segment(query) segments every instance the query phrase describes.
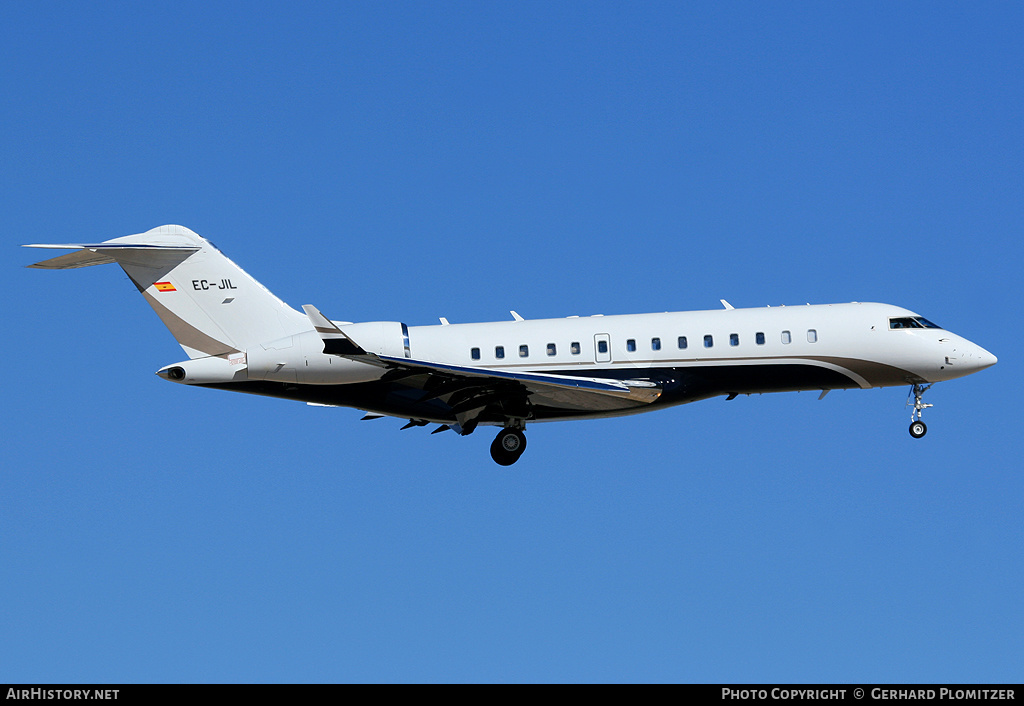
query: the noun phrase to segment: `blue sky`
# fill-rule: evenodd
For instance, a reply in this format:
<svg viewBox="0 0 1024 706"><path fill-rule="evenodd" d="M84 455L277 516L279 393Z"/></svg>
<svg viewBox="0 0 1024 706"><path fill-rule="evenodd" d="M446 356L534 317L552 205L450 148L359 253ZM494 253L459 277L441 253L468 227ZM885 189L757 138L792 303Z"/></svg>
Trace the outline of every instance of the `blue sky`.
<svg viewBox="0 0 1024 706"><path fill-rule="evenodd" d="M0 506L0 682L386 681L1020 682L1024 660L1024 546L1018 356L1024 144L1024 9L1017 3L540 3L37 3L0 4L0 209L5 219L4 319L8 345ZM292 306L312 303L334 319L457 322L615 313L790 304L877 300L909 307L999 355L998 367L932 389L926 439L910 439L904 389L719 399L627 419L530 426L527 454L507 470L490 461L488 429L463 439L324 407L170 385L152 373L185 356L117 267L40 273L21 243L95 241L143 231L170 222L196 229Z"/></svg>

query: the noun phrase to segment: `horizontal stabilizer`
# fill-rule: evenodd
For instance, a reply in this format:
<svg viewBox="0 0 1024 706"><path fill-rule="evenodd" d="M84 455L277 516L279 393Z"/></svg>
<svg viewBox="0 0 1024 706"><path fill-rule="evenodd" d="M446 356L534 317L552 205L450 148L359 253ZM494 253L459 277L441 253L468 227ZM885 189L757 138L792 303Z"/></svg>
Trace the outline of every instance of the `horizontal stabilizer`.
<svg viewBox="0 0 1024 706"><path fill-rule="evenodd" d="M38 269L71 269L97 265L114 263L118 261L117 255L142 252L167 252L187 255L198 251L200 247L190 246L174 246L143 244L122 244L101 243L97 244L31 244L22 246L33 248L71 250L76 251L29 265L26 267Z"/></svg>

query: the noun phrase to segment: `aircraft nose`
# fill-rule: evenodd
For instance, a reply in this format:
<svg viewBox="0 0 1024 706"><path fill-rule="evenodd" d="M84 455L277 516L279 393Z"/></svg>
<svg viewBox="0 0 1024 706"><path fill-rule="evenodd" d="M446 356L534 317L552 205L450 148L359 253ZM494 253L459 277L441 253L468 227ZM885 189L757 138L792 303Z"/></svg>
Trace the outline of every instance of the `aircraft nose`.
<svg viewBox="0 0 1024 706"><path fill-rule="evenodd" d="M992 366L996 364L998 360L996 356L978 345L969 345L963 356L963 363L973 371L981 370Z"/></svg>

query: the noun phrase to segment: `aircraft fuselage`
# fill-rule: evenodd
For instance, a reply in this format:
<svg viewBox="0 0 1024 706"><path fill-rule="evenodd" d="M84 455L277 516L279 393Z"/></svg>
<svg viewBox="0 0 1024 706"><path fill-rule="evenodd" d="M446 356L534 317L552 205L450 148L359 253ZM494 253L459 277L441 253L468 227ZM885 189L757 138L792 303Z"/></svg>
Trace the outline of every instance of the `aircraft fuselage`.
<svg viewBox="0 0 1024 706"><path fill-rule="evenodd" d="M343 330L357 331L375 352L496 371L537 372L563 376L653 380L663 389L658 399L648 404L610 398L601 409L533 403L523 417L528 421L594 418L636 413L723 395L899 386L929 383L961 377L996 363L994 356L964 338L940 328L894 327L892 322L920 317L904 308L874 303L839 304L733 309L405 327L396 322L339 325ZM322 404L353 406L372 412L453 424L455 417L428 395L409 394L410 375L388 380L387 371L362 363L362 373L373 378L340 385L309 370L322 371L330 357L319 351L319 338L315 338L301 362L278 374L269 371L262 381L234 382L210 385ZM502 424L502 419L481 419L484 424Z"/></svg>
<svg viewBox="0 0 1024 706"><path fill-rule="evenodd" d="M906 309L885 304L861 303L735 309L723 301L723 310L526 320L513 312L513 321L412 327L397 321L354 323L331 321L309 304L300 312L281 301L205 239L182 226L162 226L146 232L92 244L30 245L73 252L30 265L40 269L69 269L111 263L120 265L190 357L156 372L174 382L303 401L313 404L356 407L371 413L408 419L407 427L436 423L465 435L486 424L502 427L490 450L496 462L506 466L518 459L527 444L523 430L528 422L620 416L726 395L911 385L915 400L910 434L924 436L922 394L931 384L967 375L997 363L994 355Z"/></svg>

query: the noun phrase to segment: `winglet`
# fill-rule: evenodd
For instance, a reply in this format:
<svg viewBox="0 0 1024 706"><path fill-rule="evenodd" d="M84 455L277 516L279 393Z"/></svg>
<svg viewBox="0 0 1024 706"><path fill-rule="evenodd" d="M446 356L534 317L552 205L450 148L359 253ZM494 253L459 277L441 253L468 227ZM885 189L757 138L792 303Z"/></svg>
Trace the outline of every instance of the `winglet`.
<svg viewBox="0 0 1024 706"><path fill-rule="evenodd" d="M355 355L369 355L366 351L312 305L303 305L302 308L318 333L324 341L324 353L330 355L350 356Z"/></svg>
<svg viewBox="0 0 1024 706"><path fill-rule="evenodd" d="M317 308L311 305L303 305L302 308L313 325L316 331L322 335L328 334L335 335L339 334L344 335L342 331L332 322L325 317Z"/></svg>
<svg viewBox="0 0 1024 706"><path fill-rule="evenodd" d="M733 307L730 303L723 299L720 299L721 304L723 305L726 310L732 310L736 307Z"/></svg>

